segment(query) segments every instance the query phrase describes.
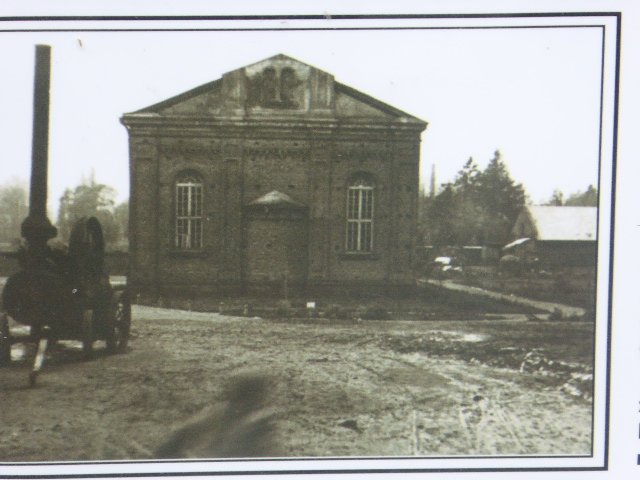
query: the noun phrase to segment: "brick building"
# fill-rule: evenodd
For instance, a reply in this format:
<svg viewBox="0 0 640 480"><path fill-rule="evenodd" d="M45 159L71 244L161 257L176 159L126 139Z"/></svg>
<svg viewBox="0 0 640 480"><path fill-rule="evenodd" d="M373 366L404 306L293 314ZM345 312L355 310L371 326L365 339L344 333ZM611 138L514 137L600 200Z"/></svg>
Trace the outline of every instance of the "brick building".
<svg viewBox="0 0 640 480"><path fill-rule="evenodd" d="M420 136L427 123L336 81L332 75L284 55L279 55L224 74L222 78L138 111L122 115L122 122L129 132L131 189L130 284L138 290L159 292L196 291L228 292L281 284L285 278L292 287L358 287L403 286L413 283L414 243L416 237Z"/></svg>

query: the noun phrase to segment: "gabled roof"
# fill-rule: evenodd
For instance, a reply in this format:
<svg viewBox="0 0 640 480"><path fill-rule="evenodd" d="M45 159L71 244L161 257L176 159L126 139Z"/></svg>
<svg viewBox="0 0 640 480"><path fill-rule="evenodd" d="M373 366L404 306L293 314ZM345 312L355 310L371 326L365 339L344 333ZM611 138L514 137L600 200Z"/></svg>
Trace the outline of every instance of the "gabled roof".
<svg viewBox="0 0 640 480"><path fill-rule="evenodd" d="M329 84L333 86L334 101L340 98L348 98L350 103L346 108L350 111L341 113L338 107L335 108L335 114L340 117L376 116L385 117L390 120L426 128L427 122L381 101L373 97L334 80L332 75L303 62L283 54L278 54L273 56L226 73L220 78L204 84L162 101L130 113L125 114L124 117L134 117L172 115L173 106L181 109L180 105L195 101L201 101L196 97L201 97L210 109L220 107L224 102L224 98L228 93L229 89L225 82L232 81L255 74L261 66L268 66L270 62L279 62L286 65L292 65L305 71L313 71L317 74L331 79ZM346 104L340 102L341 108Z"/></svg>
<svg viewBox="0 0 640 480"><path fill-rule="evenodd" d="M360 101L373 107L385 113L403 120L426 124L427 122L405 112L381 101L371 96L339 82L335 82L335 92L341 92L352 98Z"/></svg>
<svg viewBox="0 0 640 480"><path fill-rule="evenodd" d="M164 109L181 103L203 94L219 91L222 85L222 79L220 78L204 84L174 96L131 113L133 114L156 113Z"/></svg>
<svg viewBox="0 0 640 480"><path fill-rule="evenodd" d="M536 240L572 241L595 241L597 238L597 207L543 206L529 206L528 210L537 233Z"/></svg>

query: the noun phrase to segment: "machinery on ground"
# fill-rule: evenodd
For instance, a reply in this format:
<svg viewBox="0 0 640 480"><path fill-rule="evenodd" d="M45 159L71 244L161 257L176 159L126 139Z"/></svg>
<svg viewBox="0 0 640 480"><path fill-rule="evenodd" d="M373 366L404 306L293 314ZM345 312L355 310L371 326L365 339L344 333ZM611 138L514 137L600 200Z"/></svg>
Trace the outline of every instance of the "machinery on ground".
<svg viewBox="0 0 640 480"><path fill-rule="evenodd" d="M50 247L49 241L57 236L57 230L46 216L47 190L50 63L50 46L38 45L36 49L36 70L35 74L33 135L29 214L22 224L21 233L25 243L18 253L21 270L9 278L2 293L3 314L0 318L0 365L11 363L11 344L17 342L34 342L38 346L29 380L33 386L43 364L48 345L59 340L81 340L85 357L92 356L94 342L104 339L108 353L124 352L127 348L131 319L130 298L126 287L112 287L104 265L105 244L101 225L95 217L82 218L72 228L68 248L64 250ZM11 335L10 320L30 327L30 335L18 337Z"/></svg>

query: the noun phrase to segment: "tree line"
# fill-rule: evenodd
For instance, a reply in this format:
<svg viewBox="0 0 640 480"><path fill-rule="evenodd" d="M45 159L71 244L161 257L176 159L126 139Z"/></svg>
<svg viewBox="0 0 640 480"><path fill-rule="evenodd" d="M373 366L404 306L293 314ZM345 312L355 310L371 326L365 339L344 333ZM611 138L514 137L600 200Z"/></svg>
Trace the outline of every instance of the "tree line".
<svg viewBox="0 0 640 480"><path fill-rule="evenodd" d="M58 236L64 243L68 242L71 230L76 221L82 217L95 216L102 225L107 249L123 250L127 248L128 238L128 200L121 203L116 203L116 192L112 187L99 183L93 178L84 180L74 188L67 188L59 200L57 215L55 219L55 224L58 229ZM15 179L0 187L0 249L15 249L20 243L20 227L22 222L28 214L28 189L25 182Z"/></svg>
<svg viewBox="0 0 640 480"><path fill-rule="evenodd" d="M580 191L570 194L565 200L563 192L557 189L554 191L551 197L544 205L557 206L591 206L596 207L598 204L598 190L593 185L589 185L585 191Z"/></svg>
<svg viewBox="0 0 640 480"><path fill-rule="evenodd" d="M511 230L519 213L529 201L524 186L512 179L500 152L496 151L493 157L485 168L481 169L473 158L468 159L452 182L442 184L438 192L421 192L419 203L419 224L418 229L422 245L447 246L486 245L503 245L511 240ZM583 192L577 192L568 196L565 201L563 193L556 189L550 199L544 205L573 206L597 206L598 194L597 190L592 184Z"/></svg>

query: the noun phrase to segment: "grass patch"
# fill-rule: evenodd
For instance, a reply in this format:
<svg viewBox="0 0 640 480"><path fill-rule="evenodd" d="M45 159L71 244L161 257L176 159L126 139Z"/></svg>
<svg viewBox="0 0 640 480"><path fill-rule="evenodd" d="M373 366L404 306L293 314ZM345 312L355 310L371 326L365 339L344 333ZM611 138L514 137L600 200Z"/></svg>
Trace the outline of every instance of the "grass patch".
<svg viewBox="0 0 640 480"><path fill-rule="evenodd" d="M138 297L137 304L204 312L216 312L236 316L258 316L271 319L313 318L337 320L418 320L467 319L481 319L488 315L503 314L538 313L531 307L519 306L497 300L461 292L445 290L432 285L425 285L417 289L414 295L400 298L392 296L351 297L347 295L315 296L308 298L292 298L288 300L266 297L228 297L214 298L201 296L192 298L176 297ZM317 307L310 311L306 306L308 301L314 301Z"/></svg>
<svg viewBox="0 0 640 480"><path fill-rule="evenodd" d="M595 302L595 268L569 268L561 269L551 272L524 272L518 275L501 273L496 268L488 267L469 267L460 275L454 279L458 283L525 297L531 299L564 304L592 310Z"/></svg>

